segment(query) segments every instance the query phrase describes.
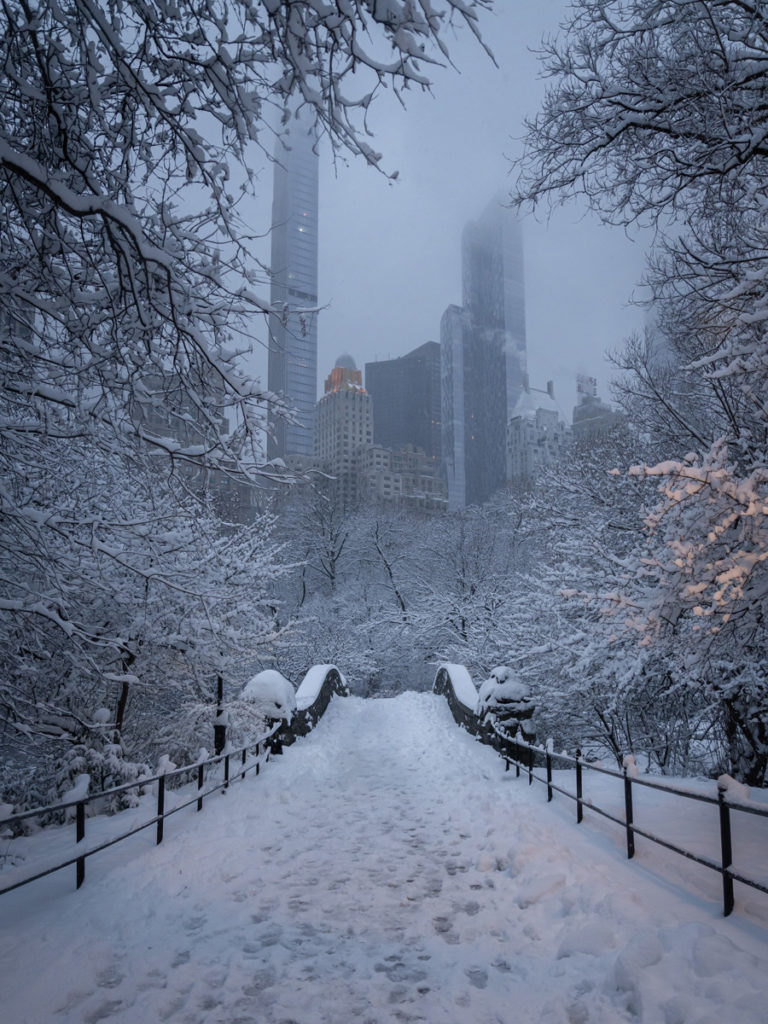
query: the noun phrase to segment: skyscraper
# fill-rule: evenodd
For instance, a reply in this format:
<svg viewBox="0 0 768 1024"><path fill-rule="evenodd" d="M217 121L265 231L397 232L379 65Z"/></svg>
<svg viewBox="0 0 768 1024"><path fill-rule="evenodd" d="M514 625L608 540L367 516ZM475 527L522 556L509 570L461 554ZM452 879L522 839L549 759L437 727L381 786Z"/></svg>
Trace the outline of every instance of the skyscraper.
<svg viewBox="0 0 768 1024"><path fill-rule="evenodd" d="M373 424L371 398L362 385L362 375L351 356L341 355L325 382L324 393L317 405L317 426L315 438L315 463L333 477L332 493L341 506L349 506L359 498L360 459L364 450L373 445Z"/></svg>
<svg viewBox="0 0 768 1024"><path fill-rule="evenodd" d="M577 378L577 389L578 401L573 410L573 439L578 443L588 443L609 433L622 421L622 415L604 402L597 395L597 379L579 374Z"/></svg>
<svg viewBox="0 0 768 1024"><path fill-rule="evenodd" d="M449 306L441 320L441 364L443 457L447 478L449 507L454 509L485 502L506 480L506 436L508 420L523 390L526 377L526 342L522 238L519 224L511 213L496 201L489 205L479 220L466 225L462 239L462 279L463 307Z"/></svg>
<svg viewBox="0 0 768 1024"><path fill-rule="evenodd" d="M555 463L565 456L569 440L569 433L555 400L553 381L548 381L546 391L526 386L520 396L510 418L507 431L507 479L518 488L530 486L541 468Z"/></svg>
<svg viewBox="0 0 768 1024"><path fill-rule="evenodd" d="M317 139L313 124L306 115L290 119L287 135L278 140L275 156L271 244L271 303L273 311L269 319L268 387L270 391L282 394L299 423L292 424L277 416L271 421L267 449L269 458L312 457L314 453L314 422L317 391L317 313L300 311L317 306L318 246L318 170Z"/></svg>
<svg viewBox="0 0 768 1024"><path fill-rule="evenodd" d="M365 386L373 400L374 430L374 443L391 449L400 450L410 445L422 449L427 456L436 460L440 458L441 445L440 345L430 340L402 357L365 363Z"/></svg>

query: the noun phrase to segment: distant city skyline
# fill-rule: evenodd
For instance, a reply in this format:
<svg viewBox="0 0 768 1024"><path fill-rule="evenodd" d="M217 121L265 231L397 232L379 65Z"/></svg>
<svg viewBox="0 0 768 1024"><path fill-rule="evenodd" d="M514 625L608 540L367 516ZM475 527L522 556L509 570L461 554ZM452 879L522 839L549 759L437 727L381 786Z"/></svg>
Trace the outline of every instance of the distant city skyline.
<svg viewBox="0 0 768 1024"><path fill-rule="evenodd" d="M386 89L377 96L369 111L369 123L384 170L400 172L395 182L357 158L333 160L327 139L320 139L319 331L318 352L320 366L331 366L340 351L351 351L359 364L399 357L429 341L440 341L440 318L447 305L462 302L460 244L463 225L475 216L488 196L511 189L510 158L519 155L523 116L534 113L546 87L534 52L544 34L555 32L566 7L565 0L544 0L532 7L504 5L480 20L496 59L495 66L465 32L450 42L456 68L436 68L432 92L409 91L404 109ZM651 234L603 225L578 202L521 218L526 255L526 318L529 374L532 381L554 380L557 402L567 423L576 403L576 376L580 373L596 377L601 394L608 398L612 367L605 359L606 350L620 348L625 337L644 327L644 310L629 305L643 272ZM268 164L259 177L264 186L252 212L252 224L258 233L268 233L272 174ZM254 353L248 364L252 373L266 380L266 333L260 320L253 319ZM268 240L260 256L268 263Z"/></svg>

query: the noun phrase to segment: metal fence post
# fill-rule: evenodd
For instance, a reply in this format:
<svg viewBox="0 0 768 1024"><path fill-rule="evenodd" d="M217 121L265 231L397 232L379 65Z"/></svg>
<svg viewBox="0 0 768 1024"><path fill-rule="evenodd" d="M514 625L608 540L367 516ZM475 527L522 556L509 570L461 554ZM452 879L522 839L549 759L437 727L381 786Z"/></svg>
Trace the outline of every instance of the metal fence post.
<svg viewBox="0 0 768 1024"><path fill-rule="evenodd" d="M552 782L552 771L551 754L547 750L546 757L547 792L547 801L551 802L553 797Z"/></svg>
<svg viewBox="0 0 768 1024"><path fill-rule="evenodd" d="M241 760L242 770L241 779L245 779L246 772L245 769L247 749L245 746L242 751L242 756Z"/></svg>
<svg viewBox="0 0 768 1024"><path fill-rule="evenodd" d="M259 776L260 770L260 743L257 743L255 749L256 763L255 774Z"/></svg>
<svg viewBox="0 0 768 1024"><path fill-rule="evenodd" d="M576 792L577 814L577 823L581 823L583 819L583 800L582 777L582 760L581 762L582 753L580 749L576 750Z"/></svg>
<svg viewBox="0 0 768 1024"><path fill-rule="evenodd" d="M165 775L161 775L158 780L157 822L156 839L156 844L160 844L163 840L164 810L165 786Z"/></svg>
<svg viewBox="0 0 768 1024"><path fill-rule="evenodd" d="M626 823L627 847L627 853L628 859L632 859L635 851L634 845L633 820L633 811L631 781L625 765L624 770L625 817Z"/></svg>
<svg viewBox="0 0 768 1024"><path fill-rule="evenodd" d="M79 801L76 806L76 843L82 842L85 835L85 801ZM76 888L79 889L83 885L85 874L85 856L80 856L76 863Z"/></svg>
<svg viewBox="0 0 768 1024"><path fill-rule="evenodd" d="M214 754L217 755L221 754L226 744L227 717L223 707L223 679L222 675L218 675L217 680L217 709L214 721Z"/></svg>
<svg viewBox="0 0 768 1024"><path fill-rule="evenodd" d="M204 766L202 762L198 766L197 784L199 793L203 789L204 781ZM203 798L201 794L197 801L197 811L201 811L203 807Z"/></svg>
<svg viewBox="0 0 768 1024"><path fill-rule="evenodd" d="M229 770L230 766L230 755L226 753L224 760L224 785L225 791L229 786L229 778L230 774Z"/></svg>
<svg viewBox="0 0 768 1024"><path fill-rule="evenodd" d="M223 751L226 744L226 735L227 729L225 712L219 708L214 724L214 754L219 755Z"/></svg>
<svg viewBox="0 0 768 1024"><path fill-rule="evenodd" d="M729 871L732 863L732 847L730 821L730 810L725 801L725 787L718 779L718 794L720 829L723 887L723 900L724 916L729 916L734 909L734 900L733 879Z"/></svg>
<svg viewBox="0 0 768 1024"><path fill-rule="evenodd" d="M534 756L533 749L530 745L528 748L528 780L529 786L532 785L533 777L533 766Z"/></svg>
<svg viewBox="0 0 768 1024"><path fill-rule="evenodd" d="M283 754L282 731L282 722L277 731L273 733L270 739L271 753L276 756Z"/></svg>

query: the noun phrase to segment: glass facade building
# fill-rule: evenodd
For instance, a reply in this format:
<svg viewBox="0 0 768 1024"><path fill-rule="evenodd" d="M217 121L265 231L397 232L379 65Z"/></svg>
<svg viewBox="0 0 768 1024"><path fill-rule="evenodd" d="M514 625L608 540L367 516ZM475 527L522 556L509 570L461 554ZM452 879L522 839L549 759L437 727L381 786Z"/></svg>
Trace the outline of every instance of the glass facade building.
<svg viewBox="0 0 768 1024"><path fill-rule="evenodd" d="M467 225L462 236L462 307L449 306L441 320L441 363L443 455L450 509L486 502L506 481L506 426L526 383L526 340L522 235L519 223L508 209L493 201L478 221Z"/></svg>
<svg viewBox="0 0 768 1024"><path fill-rule="evenodd" d="M402 357L365 363L365 387L373 399L375 444L395 450L401 450L411 446L422 449L428 457L439 460L441 452L441 412L440 347L437 342L429 341Z"/></svg>
<svg viewBox="0 0 768 1024"><path fill-rule="evenodd" d="M288 132L278 140L275 156L271 244L271 313L269 320L268 386L270 391L283 395L297 423L290 423L280 417L271 418L267 449L269 458L299 456L312 458L314 454L314 422L317 394L317 313L309 310L317 306L318 252L318 161L316 132L308 118L295 117L290 120Z"/></svg>

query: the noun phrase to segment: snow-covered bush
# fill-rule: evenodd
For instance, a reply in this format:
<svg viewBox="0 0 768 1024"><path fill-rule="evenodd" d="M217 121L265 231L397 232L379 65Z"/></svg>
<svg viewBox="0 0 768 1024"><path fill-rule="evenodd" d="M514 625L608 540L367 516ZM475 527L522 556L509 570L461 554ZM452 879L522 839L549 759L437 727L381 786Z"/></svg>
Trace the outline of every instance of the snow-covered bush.
<svg viewBox="0 0 768 1024"><path fill-rule="evenodd" d="M124 746L108 709L100 708L93 713L90 721L73 719L68 737L70 745L55 765L55 788L50 795L50 801L78 799L86 795L93 795L107 789L148 778L153 774L148 764L127 760ZM113 812L137 805L142 787L129 790L89 804L89 813Z"/></svg>
<svg viewBox="0 0 768 1024"><path fill-rule="evenodd" d="M291 721L296 708L296 698L292 684L278 671L270 669L260 672L249 680L237 696L224 699L223 715L219 719L217 704L210 700L185 701L173 717L155 733L152 739L152 747L156 754L167 753L180 765L193 763L200 758L201 743L214 745L214 727L217 722L226 726L226 743L229 748L238 748L255 742L268 731L271 723L277 720Z"/></svg>
<svg viewBox="0 0 768 1024"><path fill-rule="evenodd" d="M506 666L500 666L492 669L490 677L479 687L477 713L482 719L490 719L504 733L513 739L519 733L522 740L531 744L535 739L535 729L533 719L535 705L530 696L530 689L513 670Z"/></svg>

